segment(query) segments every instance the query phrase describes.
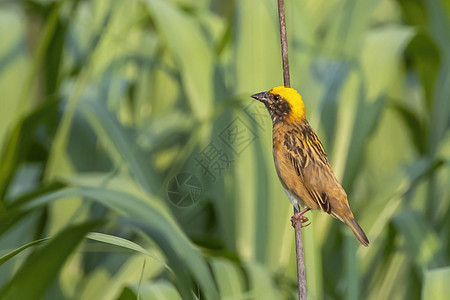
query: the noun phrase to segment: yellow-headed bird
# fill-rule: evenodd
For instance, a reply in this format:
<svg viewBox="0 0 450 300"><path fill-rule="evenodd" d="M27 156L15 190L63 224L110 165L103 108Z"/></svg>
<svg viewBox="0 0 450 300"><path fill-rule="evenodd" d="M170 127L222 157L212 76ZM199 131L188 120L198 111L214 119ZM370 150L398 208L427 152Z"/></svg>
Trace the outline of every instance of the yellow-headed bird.
<svg viewBox="0 0 450 300"><path fill-rule="evenodd" d="M273 123L273 154L275 165L279 178L290 201L299 212L292 217L293 224L298 221L303 223L309 220L303 214L311 209L319 209L343 221L350 227L361 244L365 246L369 246L369 241L364 232L355 219L349 206L346 193L336 178L334 174L322 144L305 117L305 106L299 93L294 89L281 86L273 88L269 91L256 94L251 96L264 104L269 112ZM306 209L300 212L300 205L306 206Z"/></svg>

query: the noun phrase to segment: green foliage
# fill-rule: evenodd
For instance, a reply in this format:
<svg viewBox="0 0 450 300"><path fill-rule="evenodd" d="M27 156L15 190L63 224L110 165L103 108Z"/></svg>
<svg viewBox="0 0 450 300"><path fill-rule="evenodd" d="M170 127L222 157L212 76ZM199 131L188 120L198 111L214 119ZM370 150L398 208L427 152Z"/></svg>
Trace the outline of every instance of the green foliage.
<svg viewBox="0 0 450 300"><path fill-rule="evenodd" d="M281 61L275 0L222 1L218 0L153 0L55 1L0 1L0 177L0 299L295 299L297 295L294 236L289 220L292 210L274 170L271 151L271 124L267 113L250 95L282 84ZM449 293L450 227L450 51L450 6L443 0L358 1L354 0L286 0L292 86L302 93L308 119L321 138L336 174L347 192L352 209L372 244L363 249L345 225L323 213L311 212L312 225L303 231L309 299L446 299Z"/></svg>
<svg viewBox="0 0 450 300"><path fill-rule="evenodd" d="M63 264L67 258L74 250L88 232L94 228L99 222L92 221L84 224L73 226L62 231L56 236L45 246L31 254L9 282L1 289L0 296L3 299L16 299L18 298L28 300L41 298L45 293L47 289L54 280Z"/></svg>

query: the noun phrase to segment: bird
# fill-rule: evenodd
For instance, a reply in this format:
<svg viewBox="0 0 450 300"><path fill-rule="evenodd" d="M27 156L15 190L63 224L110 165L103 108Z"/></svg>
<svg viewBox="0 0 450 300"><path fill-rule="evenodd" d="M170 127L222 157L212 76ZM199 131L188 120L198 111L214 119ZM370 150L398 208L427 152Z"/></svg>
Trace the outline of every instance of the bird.
<svg viewBox="0 0 450 300"><path fill-rule="evenodd" d="M336 178L321 142L307 120L305 114L305 106L301 96L295 89L282 86L272 88L268 91L255 94L251 97L263 103L269 112L273 127L273 157L277 174L288 198L297 211L291 219L293 228L298 221L304 227L310 224L304 224L309 220L304 214L310 210L320 210L340 220L349 226L360 243L366 247L370 244L367 236L355 219L349 205L346 192ZM306 207L302 212L301 207Z"/></svg>

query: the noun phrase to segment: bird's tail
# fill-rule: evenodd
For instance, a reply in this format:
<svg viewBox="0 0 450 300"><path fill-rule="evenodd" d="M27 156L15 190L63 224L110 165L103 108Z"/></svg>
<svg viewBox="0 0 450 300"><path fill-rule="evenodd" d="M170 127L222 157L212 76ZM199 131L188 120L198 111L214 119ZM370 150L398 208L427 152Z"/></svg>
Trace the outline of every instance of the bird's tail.
<svg viewBox="0 0 450 300"><path fill-rule="evenodd" d="M346 224L350 227L358 240L361 244L367 247L369 245L369 241L367 237L362 229L359 225L354 218L345 218L344 220Z"/></svg>

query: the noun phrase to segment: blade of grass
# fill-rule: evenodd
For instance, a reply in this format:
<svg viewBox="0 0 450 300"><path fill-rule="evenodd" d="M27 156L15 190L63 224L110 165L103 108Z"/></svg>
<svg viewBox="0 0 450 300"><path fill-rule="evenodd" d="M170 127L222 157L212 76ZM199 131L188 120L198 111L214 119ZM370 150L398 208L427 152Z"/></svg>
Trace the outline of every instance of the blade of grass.
<svg viewBox="0 0 450 300"><path fill-rule="evenodd" d="M92 221L67 228L60 233L46 245L29 256L25 263L21 267L10 281L0 290L0 299L16 299L29 300L40 299L45 293L47 289L53 282L62 266L70 254L75 250L77 246L83 239L86 234L101 223L97 221Z"/></svg>
<svg viewBox="0 0 450 300"><path fill-rule="evenodd" d="M36 240L27 244L24 245L0 257L0 266L6 262L10 259L24 250L28 248L39 244L50 239L51 238L44 238L42 239Z"/></svg>
<svg viewBox="0 0 450 300"><path fill-rule="evenodd" d="M92 232L87 234L86 238L100 242L101 242L132 250L143 254L155 260L165 267L167 270L171 271L170 267L160 258L156 256L149 252L139 245L131 241L118 237L106 234L100 233Z"/></svg>
<svg viewBox="0 0 450 300"><path fill-rule="evenodd" d="M33 209L60 199L75 197L85 197L100 203L122 215L130 218L132 224L142 228L160 242L160 246L169 259L169 263L175 274L181 276L189 276L190 273L198 282L207 297L213 299L217 299L217 291L207 265L197 247L192 244L170 216L156 205L152 205L133 195L123 192L103 188L83 187L78 188L69 188L35 198L22 207L23 210ZM179 281L179 284L184 285L182 289L184 292L183 296L191 298L188 282ZM172 259L176 262L172 265L170 259Z"/></svg>

